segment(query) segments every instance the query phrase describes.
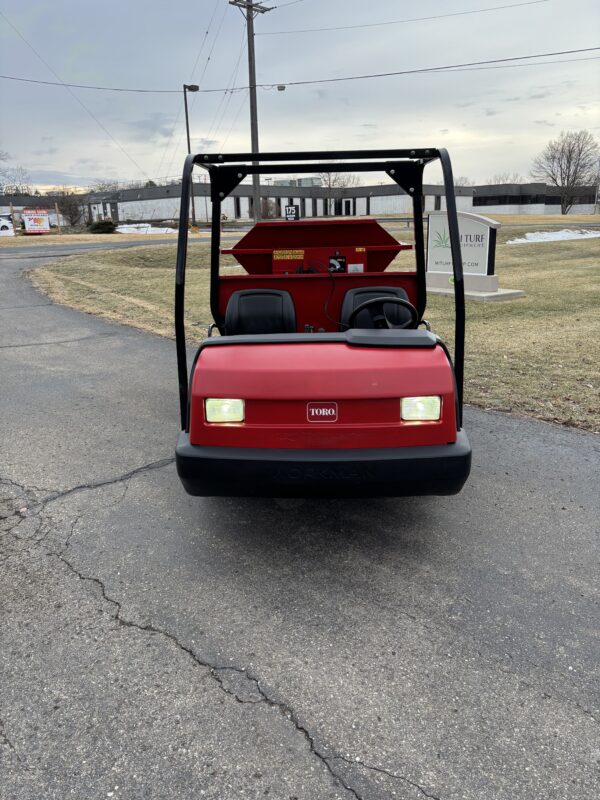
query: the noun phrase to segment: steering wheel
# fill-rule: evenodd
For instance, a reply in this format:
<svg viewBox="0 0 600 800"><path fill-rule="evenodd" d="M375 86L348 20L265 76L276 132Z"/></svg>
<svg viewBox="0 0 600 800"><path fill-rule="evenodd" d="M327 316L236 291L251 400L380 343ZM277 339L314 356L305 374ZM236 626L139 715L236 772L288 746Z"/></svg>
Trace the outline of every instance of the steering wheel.
<svg viewBox="0 0 600 800"><path fill-rule="evenodd" d="M364 310L367 310L375 329L399 329L416 328L419 321L418 311L409 301L402 298L390 296L372 298L358 305L351 313L348 319L348 327L352 328L358 314ZM386 316L384 306L387 304L394 304L406 309L410 312L411 318L405 322L399 325L393 325Z"/></svg>

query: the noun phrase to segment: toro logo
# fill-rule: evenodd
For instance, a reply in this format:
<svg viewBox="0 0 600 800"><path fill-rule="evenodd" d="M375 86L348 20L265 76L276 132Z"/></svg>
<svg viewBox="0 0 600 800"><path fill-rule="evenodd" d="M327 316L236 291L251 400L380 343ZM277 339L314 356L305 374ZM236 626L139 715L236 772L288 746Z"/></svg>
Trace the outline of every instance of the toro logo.
<svg viewBox="0 0 600 800"><path fill-rule="evenodd" d="M334 402L311 402L307 404L307 418L308 422L316 422L320 423L327 422L336 422L338 418L338 405Z"/></svg>

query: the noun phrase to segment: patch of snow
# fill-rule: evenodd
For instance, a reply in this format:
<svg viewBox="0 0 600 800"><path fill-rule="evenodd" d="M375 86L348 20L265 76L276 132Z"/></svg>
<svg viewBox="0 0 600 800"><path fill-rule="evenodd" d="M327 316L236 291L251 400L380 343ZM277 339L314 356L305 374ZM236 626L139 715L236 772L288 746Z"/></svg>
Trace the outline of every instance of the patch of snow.
<svg viewBox="0 0 600 800"><path fill-rule="evenodd" d="M593 238L600 237L600 230L580 230L565 229L558 231L536 232L526 233L524 237L507 241L507 244L516 244L571 240Z"/></svg>
<svg viewBox="0 0 600 800"><path fill-rule="evenodd" d="M177 233L176 229L169 227L154 227L148 224L138 223L140 224L129 224L117 226L116 231L117 233L130 234L166 234Z"/></svg>

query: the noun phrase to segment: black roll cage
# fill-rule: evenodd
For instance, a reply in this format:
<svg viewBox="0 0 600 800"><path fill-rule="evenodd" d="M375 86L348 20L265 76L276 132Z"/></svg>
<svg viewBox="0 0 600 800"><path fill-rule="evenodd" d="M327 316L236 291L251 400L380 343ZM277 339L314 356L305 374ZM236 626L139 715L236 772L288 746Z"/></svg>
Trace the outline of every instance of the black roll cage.
<svg viewBox="0 0 600 800"><path fill-rule="evenodd" d="M221 227L221 203L248 175L320 172L360 172L383 171L412 198L413 207L418 306L420 320L424 312L426 303L425 248L423 230L423 215L424 205L422 176L425 166L432 161L440 160L443 174L454 283L455 317L454 368L457 396L458 426L462 425L464 369L465 307L463 273L457 212L451 163L446 148L406 149L215 154L191 154L186 157L182 176L175 287L175 330L182 429L186 427L188 408L188 375L184 319L185 299L185 280L192 173L195 165L203 167L209 174L212 206L210 276L210 305L213 318L221 333L223 322L218 306Z"/></svg>

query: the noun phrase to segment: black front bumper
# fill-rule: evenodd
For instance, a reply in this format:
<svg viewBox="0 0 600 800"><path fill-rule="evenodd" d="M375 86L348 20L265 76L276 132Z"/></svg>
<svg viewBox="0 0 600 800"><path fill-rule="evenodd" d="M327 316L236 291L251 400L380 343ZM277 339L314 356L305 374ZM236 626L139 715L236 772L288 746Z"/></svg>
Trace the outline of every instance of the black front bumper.
<svg viewBox="0 0 600 800"><path fill-rule="evenodd" d="M471 449L466 433L461 429L454 444L395 448L336 450L250 449L190 445L187 432L180 433L176 450L177 471L186 491L195 496L272 497L306 497L451 495L460 491L469 476L471 461Z"/></svg>

